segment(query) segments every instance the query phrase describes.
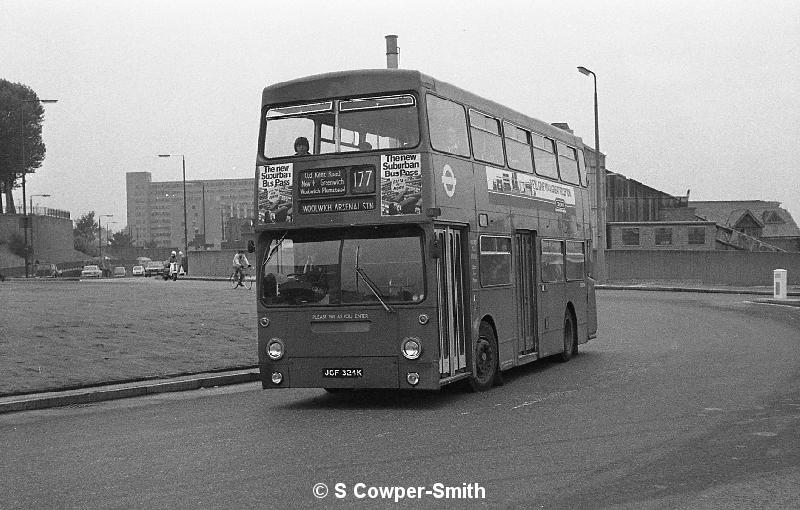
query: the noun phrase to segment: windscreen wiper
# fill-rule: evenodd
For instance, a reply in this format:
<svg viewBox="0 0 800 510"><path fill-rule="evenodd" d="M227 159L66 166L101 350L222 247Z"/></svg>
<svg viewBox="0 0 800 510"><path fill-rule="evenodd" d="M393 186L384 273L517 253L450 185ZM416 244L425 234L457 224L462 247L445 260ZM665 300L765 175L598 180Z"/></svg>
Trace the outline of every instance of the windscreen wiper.
<svg viewBox="0 0 800 510"><path fill-rule="evenodd" d="M395 310L389 305L385 302L377 288L377 287L360 267L354 265L354 268L358 276L360 276L377 299L387 312L393 313Z"/></svg>
<svg viewBox="0 0 800 510"><path fill-rule="evenodd" d="M266 265L280 248L285 238L288 233L288 231L286 231L273 248L270 252L268 256L262 265L265 267Z"/></svg>

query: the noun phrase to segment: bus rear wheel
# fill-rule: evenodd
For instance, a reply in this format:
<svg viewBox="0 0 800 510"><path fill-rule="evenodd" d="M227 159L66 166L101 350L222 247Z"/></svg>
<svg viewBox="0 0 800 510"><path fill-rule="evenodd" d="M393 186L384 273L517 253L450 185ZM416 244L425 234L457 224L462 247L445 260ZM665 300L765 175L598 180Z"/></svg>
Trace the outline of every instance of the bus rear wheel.
<svg viewBox="0 0 800 510"><path fill-rule="evenodd" d="M564 350L558 357L559 361L566 362L570 360L577 352L578 347L577 338L577 330L574 316L568 308L565 313L564 326Z"/></svg>
<svg viewBox="0 0 800 510"><path fill-rule="evenodd" d="M499 360L497 340L493 329L488 323L482 322L479 329L479 337L475 345L474 355L475 357L474 361L475 369L470 379L470 385L473 391L480 392L489 390L499 378Z"/></svg>

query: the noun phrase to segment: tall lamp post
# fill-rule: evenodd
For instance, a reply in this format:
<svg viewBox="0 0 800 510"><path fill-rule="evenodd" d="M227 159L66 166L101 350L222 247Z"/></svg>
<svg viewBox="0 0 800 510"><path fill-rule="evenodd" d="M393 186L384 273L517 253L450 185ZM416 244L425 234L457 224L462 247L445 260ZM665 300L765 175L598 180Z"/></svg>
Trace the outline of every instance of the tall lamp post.
<svg viewBox="0 0 800 510"><path fill-rule="evenodd" d="M24 120L25 116L25 104L20 108L21 142L22 181L23 222L24 226L25 269L25 277L28 278L29 274L30 261L28 245L28 231L29 219L27 215L26 202L26 182L27 166L25 156L25 124ZM19 102L26 103L39 102L45 104L52 104L59 101L56 99L40 99L23 99Z"/></svg>
<svg viewBox="0 0 800 510"><path fill-rule="evenodd" d="M33 197L42 197L44 198L52 196L48 194L31 194L29 198L30 202L30 208L29 208L31 215L31 225L30 223L31 231L30 240L31 252L33 252L34 242L34 234L32 218L34 214L33 209ZM35 276L35 270L34 273Z"/></svg>
<svg viewBox="0 0 800 510"><path fill-rule="evenodd" d="M186 196L186 183L185 160L185 156L182 154L160 154L157 156L161 158L176 157L180 156L182 161L183 193L183 204L184 226L184 256L181 262L185 273L188 274L188 224L187 219Z"/></svg>
<svg viewBox="0 0 800 510"><path fill-rule="evenodd" d="M597 91L597 77L594 72L580 65L577 69L580 73L587 76L592 75L594 84L594 101L595 147L594 151L595 159L596 202L597 240L597 251L595 275L598 281L604 281L606 276L606 270L605 251L606 245L602 207L604 200L604 178L600 163L599 125Z"/></svg>
<svg viewBox="0 0 800 510"><path fill-rule="evenodd" d="M110 218L114 216L113 214L111 215L105 214L107 215L98 215L98 237L99 257L99 261L101 266L101 270L105 269L102 257L102 236L101 219L104 217Z"/></svg>
<svg viewBox="0 0 800 510"><path fill-rule="evenodd" d="M118 223L115 221L109 221L108 223L107 221L106 242L107 246L109 243L109 239L110 229L111 225L115 225Z"/></svg>

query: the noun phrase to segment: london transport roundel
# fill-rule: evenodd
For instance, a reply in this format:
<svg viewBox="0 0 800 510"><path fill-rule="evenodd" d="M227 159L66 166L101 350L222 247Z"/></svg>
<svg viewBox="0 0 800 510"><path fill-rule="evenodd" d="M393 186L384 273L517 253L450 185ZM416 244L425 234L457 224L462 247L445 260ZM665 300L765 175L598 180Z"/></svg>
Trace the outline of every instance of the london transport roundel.
<svg viewBox="0 0 800 510"><path fill-rule="evenodd" d="M451 198L455 195L456 181L455 174L449 164L445 164L443 168L442 176L441 181L443 185L445 193Z"/></svg>

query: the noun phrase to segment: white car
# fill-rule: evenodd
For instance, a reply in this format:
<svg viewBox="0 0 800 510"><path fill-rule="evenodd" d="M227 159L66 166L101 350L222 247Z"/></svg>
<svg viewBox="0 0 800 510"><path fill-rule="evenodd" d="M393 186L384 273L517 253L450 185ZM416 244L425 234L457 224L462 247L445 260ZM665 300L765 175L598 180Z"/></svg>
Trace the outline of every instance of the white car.
<svg viewBox="0 0 800 510"><path fill-rule="evenodd" d="M102 278L102 272L97 265L86 265L81 272L81 278Z"/></svg>
<svg viewBox="0 0 800 510"><path fill-rule="evenodd" d="M141 265L137 265L132 267L131 275L134 276L143 276L145 275L145 271L143 266Z"/></svg>

